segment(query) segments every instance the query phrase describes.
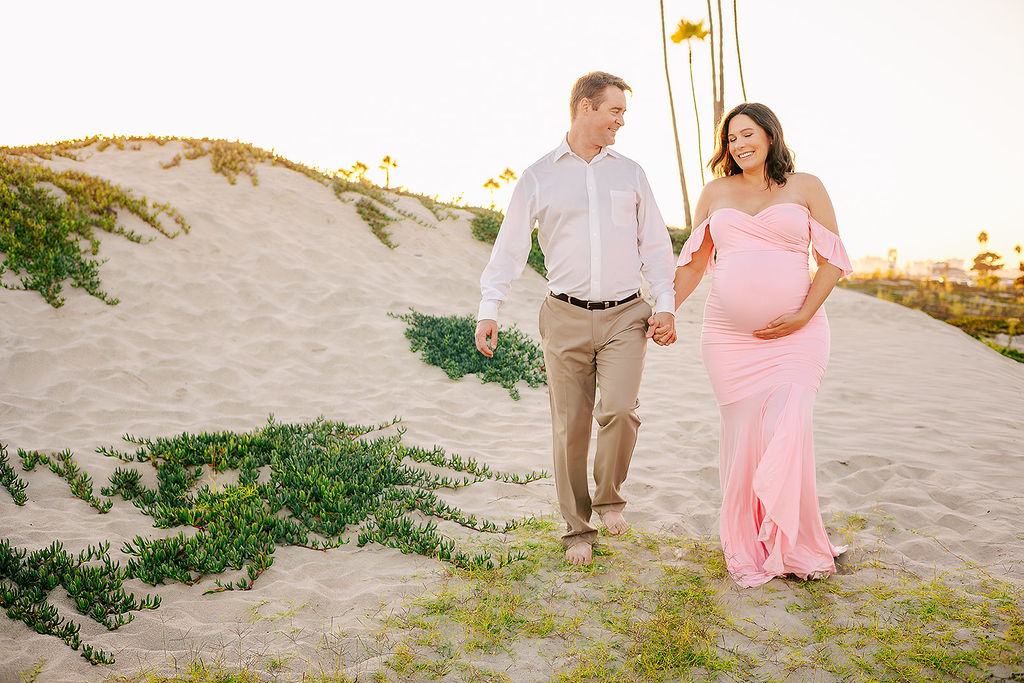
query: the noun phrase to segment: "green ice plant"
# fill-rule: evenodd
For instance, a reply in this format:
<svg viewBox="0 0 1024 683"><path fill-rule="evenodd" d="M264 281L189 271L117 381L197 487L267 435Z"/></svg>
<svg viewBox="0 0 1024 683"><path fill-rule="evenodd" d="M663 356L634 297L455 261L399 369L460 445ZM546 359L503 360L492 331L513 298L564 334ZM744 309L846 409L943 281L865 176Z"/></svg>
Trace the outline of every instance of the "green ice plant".
<svg viewBox="0 0 1024 683"><path fill-rule="evenodd" d="M0 276L9 270L20 282L20 286L0 281L3 288L37 290L51 306L58 307L65 303L61 294L64 281L109 304L116 304L117 300L101 290L99 275L100 260L95 258L100 244L95 229L117 234L135 242L145 241L143 236L118 224L116 211L126 211L136 216L162 235L171 238L189 229L181 215L171 206L137 197L110 182L74 170L56 171L30 159L0 149ZM172 233L159 218L164 213L179 227ZM64 198L57 197L40 184L52 185L62 191Z"/></svg>
<svg viewBox="0 0 1024 683"><path fill-rule="evenodd" d="M25 492L27 488L27 483L18 476L15 470L8 461L8 456L5 444L0 444L0 482L8 491L17 505L23 506L27 500Z"/></svg>
<svg viewBox="0 0 1024 683"><path fill-rule="evenodd" d="M391 249L395 249L398 245L392 241L390 232L386 229L389 223L394 222L395 219L382 210L378 204L368 198L364 197L357 201L356 206L357 213L370 227L372 231L384 245Z"/></svg>
<svg viewBox="0 0 1024 683"><path fill-rule="evenodd" d="M47 455L37 451L26 451L19 448L19 456L23 462L23 470L32 471L37 463L46 464L53 472L67 481L72 493L80 499L87 502L101 514L107 513L113 505L112 501L108 499L102 501L94 495L91 476L81 470L69 450Z"/></svg>
<svg viewBox="0 0 1024 683"><path fill-rule="evenodd" d="M341 536L352 529L359 546L374 543L442 560L456 567L482 569L505 566L521 558L521 551L466 553L437 527L440 520L483 532L506 532L526 522L517 518L500 524L468 514L437 496L436 490L461 488L486 480L524 484L548 475L540 471L521 474L497 472L469 457L402 444L403 430L397 418L375 426L348 425L321 418L306 424L279 424L271 417L266 426L249 432L186 433L170 438L143 439L125 435L125 441L137 446L133 454L100 447L97 452L127 463L151 465L155 470L156 487L144 486L142 472L132 466L116 468L102 494L127 499L152 518L156 527L166 529L187 526L194 529L163 538L137 536L120 549L130 557L124 567L110 560L106 543L73 557L59 543L30 554L0 539L0 606L38 632L58 636L93 663L110 663L113 657L80 642L78 623L64 620L46 597L58 585L63 585L77 610L113 630L133 619L130 611L158 607L159 598L136 599L121 588L122 580L133 577L153 585L175 580L189 585L229 570L245 570L241 578L229 581L216 580L207 593L249 589L273 563L275 548L286 544L324 551L350 541ZM41 463L68 480L74 494L105 513L113 502L94 497L91 478L78 467L69 451L53 454L18 450L27 471ZM205 467L215 472L237 471L237 483L218 488L200 482ZM416 510L429 519L422 523L407 516ZM377 432L394 427L394 433L385 437Z"/></svg>
<svg viewBox="0 0 1024 683"><path fill-rule="evenodd" d="M424 314L411 309L409 314L388 314L408 324L405 335L410 341L411 351L419 351L424 362L440 367L453 380L474 372L485 382L497 382L508 390L513 399L518 400L520 396L516 383L523 379L531 388L546 384L543 352L532 340L514 325L504 331L491 359L479 353L475 346L474 337L476 323L473 315L440 317Z"/></svg>
<svg viewBox="0 0 1024 683"><path fill-rule="evenodd" d="M399 246L392 241L390 232L386 229L389 223L399 220L390 214L393 213L429 228L436 228L436 226L397 205L397 198L389 197L388 193L364 179L354 181L346 177L333 179L332 187L337 197L343 201L349 202L353 199L345 197L350 193L362 195L356 202L356 209L358 214L382 243L392 249ZM439 220L454 216L449 213L443 215L435 202L421 195L413 195ZM399 190L388 190L395 193Z"/></svg>
<svg viewBox="0 0 1024 683"><path fill-rule="evenodd" d="M466 555L438 529L436 520L446 520L474 530L494 532L514 529L523 521L513 520L500 525L468 515L439 498L434 490L466 486L487 479L526 484L546 474L533 472L525 475L494 472L473 460L447 454L441 449L426 450L401 444L402 428L396 435L368 438L371 433L397 425L397 420L372 427L356 426L321 419L305 424L279 424L271 418L265 427L248 433L183 434L175 438L150 440L125 435L125 440L139 447L133 455L104 449L99 452L129 462L147 462L156 468L157 488L146 488L139 470L118 467L103 494L131 500L161 528L191 525L199 532L156 539L137 537L121 549L132 558L126 567L129 574L151 584L174 580L193 585L206 575L244 568L247 576L235 582L219 582L209 591L248 589L271 564L276 546L293 544L322 551L348 542L340 536L350 528L358 529L357 544L375 543L447 561L457 566L499 566L514 560L515 556ZM238 483L219 489L198 485L203 466L217 471L238 470ZM406 464L407 459L456 472L455 476L434 473ZM432 519L421 524L406 515L416 509ZM269 469L267 480L261 480L261 468Z"/></svg>
<svg viewBox="0 0 1024 683"><path fill-rule="evenodd" d="M82 649L82 656L92 663L111 663L115 660L111 655L81 642L79 623L60 616L48 595L59 585L64 589L70 602L78 612L113 631L133 620L135 611L158 608L160 596L146 596L141 602L121 587L128 573L109 558L109 543L88 547L76 556L67 552L59 541L53 542L49 547L32 552L12 546L7 539L0 539L0 607L4 608L8 617L22 621L36 632L56 636L73 649Z"/></svg>

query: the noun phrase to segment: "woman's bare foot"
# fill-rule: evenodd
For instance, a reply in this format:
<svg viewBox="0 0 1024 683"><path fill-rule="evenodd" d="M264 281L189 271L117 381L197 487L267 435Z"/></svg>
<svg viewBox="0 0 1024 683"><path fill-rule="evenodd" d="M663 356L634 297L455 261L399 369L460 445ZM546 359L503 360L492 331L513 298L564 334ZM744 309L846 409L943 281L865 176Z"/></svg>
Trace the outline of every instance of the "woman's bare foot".
<svg viewBox="0 0 1024 683"><path fill-rule="evenodd" d="M593 555L592 544L584 542L580 542L566 549L565 558L568 563L573 565L580 566L591 564Z"/></svg>
<svg viewBox="0 0 1024 683"><path fill-rule="evenodd" d="M609 510L598 514L602 522L610 534L614 536L618 536L628 531L629 527L620 511Z"/></svg>

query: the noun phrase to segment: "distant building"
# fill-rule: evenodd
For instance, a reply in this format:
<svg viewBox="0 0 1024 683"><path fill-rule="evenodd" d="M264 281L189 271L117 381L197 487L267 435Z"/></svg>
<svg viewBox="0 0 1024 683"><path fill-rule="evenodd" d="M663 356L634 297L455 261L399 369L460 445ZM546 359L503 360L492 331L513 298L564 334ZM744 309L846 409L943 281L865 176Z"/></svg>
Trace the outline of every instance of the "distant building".
<svg viewBox="0 0 1024 683"><path fill-rule="evenodd" d="M973 284L975 280L974 276L967 270L963 259L947 259L942 261L938 261L931 264L931 271L930 278L965 284Z"/></svg>
<svg viewBox="0 0 1024 683"><path fill-rule="evenodd" d="M916 261L910 261L904 264L903 272L906 276L917 279L928 278L932 277L932 270L933 262L930 260L918 260Z"/></svg>
<svg viewBox="0 0 1024 683"><path fill-rule="evenodd" d="M868 277L877 271L884 277L889 269L890 262L887 258L879 256L867 256L851 261L855 272L862 277Z"/></svg>

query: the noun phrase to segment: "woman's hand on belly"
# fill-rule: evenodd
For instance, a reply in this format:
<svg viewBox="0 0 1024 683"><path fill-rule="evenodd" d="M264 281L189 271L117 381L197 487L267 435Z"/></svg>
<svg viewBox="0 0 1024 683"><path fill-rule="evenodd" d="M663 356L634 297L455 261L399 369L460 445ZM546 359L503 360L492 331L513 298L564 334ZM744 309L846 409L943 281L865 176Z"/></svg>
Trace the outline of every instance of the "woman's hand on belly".
<svg viewBox="0 0 1024 683"><path fill-rule="evenodd" d="M753 335L760 339L774 339L792 334L806 325L810 318L801 312L791 314L787 314L780 316L772 321L765 327L761 329L754 330Z"/></svg>

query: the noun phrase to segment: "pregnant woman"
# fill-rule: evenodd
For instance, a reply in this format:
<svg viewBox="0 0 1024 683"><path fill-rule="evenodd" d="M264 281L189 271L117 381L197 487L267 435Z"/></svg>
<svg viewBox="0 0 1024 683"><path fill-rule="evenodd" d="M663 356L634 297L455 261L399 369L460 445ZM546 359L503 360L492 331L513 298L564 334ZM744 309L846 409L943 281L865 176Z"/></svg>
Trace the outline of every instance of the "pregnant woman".
<svg viewBox="0 0 1024 683"><path fill-rule="evenodd" d="M717 178L706 185L695 208L697 227L680 253L675 278L676 308L690 295L705 273L713 273L712 287L703 313L702 354L720 409L720 475L723 497L719 529L729 573L740 586L753 587L789 573L803 579L823 578L835 572L834 558L846 549L829 543L818 506L812 439L812 406L829 357L829 326L822 304L840 277L853 271L838 235L833 207L822 183L812 175L796 172L777 117L764 104L746 103L735 107L721 122L711 167ZM818 266L812 281L808 267L808 246L812 247Z"/></svg>

